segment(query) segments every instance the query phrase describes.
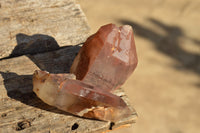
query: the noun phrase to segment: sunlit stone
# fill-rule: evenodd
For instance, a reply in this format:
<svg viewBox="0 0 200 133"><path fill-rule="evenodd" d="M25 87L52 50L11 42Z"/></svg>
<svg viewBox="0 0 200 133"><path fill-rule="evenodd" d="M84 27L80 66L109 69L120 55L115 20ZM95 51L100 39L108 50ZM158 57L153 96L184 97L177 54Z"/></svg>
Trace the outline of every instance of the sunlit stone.
<svg viewBox="0 0 200 133"><path fill-rule="evenodd" d="M113 24L109 24L104 26L103 26L93 35L89 37L80 50L73 63L70 72L74 74L50 74L45 71L36 70L33 76L33 90L39 98L48 104L56 107L67 112L83 117L115 122L125 117L131 115L131 111L123 100L118 96L112 94L113 90L117 89L124 83L134 70L137 65L137 57L133 34L132 27L127 25L118 27Z"/></svg>
<svg viewBox="0 0 200 133"><path fill-rule="evenodd" d="M113 94L84 83L82 81L74 80L74 76L71 74L49 74L48 72L42 71L35 71L34 75L33 76L33 89L35 93L36 93L38 97L48 104L56 107L60 109L82 117L100 119L98 120L112 121L114 122L123 118L130 115L131 113L130 109L129 109L124 101L119 97Z"/></svg>
<svg viewBox="0 0 200 133"><path fill-rule="evenodd" d="M118 27L113 24L110 24L103 26L93 35L89 37L80 50L72 65L70 72L75 74L77 79L89 84L105 90L110 91L119 88L127 79L133 72L137 65L137 57L132 28L130 26L126 25Z"/></svg>
<svg viewBox="0 0 200 133"><path fill-rule="evenodd" d="M67 80L68 79L75 79L75 75L71 74L49 74L48 72L44 71L36 70L33 75L33 90L37 95L40 98L46 103L54 106L55 99L57 95L57 89L63 81Z"/></svg>

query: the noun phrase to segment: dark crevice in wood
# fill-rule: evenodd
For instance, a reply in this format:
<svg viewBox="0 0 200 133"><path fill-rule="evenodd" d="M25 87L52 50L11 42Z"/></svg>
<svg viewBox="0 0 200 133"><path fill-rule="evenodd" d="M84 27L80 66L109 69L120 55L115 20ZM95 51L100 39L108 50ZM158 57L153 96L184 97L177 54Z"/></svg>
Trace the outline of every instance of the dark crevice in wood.
<svg viewBox="0 0 200 133"><path fill-rule="evenodd" d="M75 130L78 129L79 125L76 123L74 123L71 128L71 130Z"/></svg>
<svg viewBox="0 0 200 133"><path fill-rule="evenodd" d="M116 124L113 122L111 122L110 125L109 130L112 130L114 125Z"/></svg>
<svg viewBox="0 0 200 133"><path fill-rule="evenodd" d="M4 113L0 116L3 118L5 118L7 115L8 114Z"/></svg>
<svg viewBox="0 0 200 133"><path fill-rule="evenodd" d="M16 127L16 131L20 131L31 126L31 122L27 120L23 120L25 121L18 122Z"/></svg>

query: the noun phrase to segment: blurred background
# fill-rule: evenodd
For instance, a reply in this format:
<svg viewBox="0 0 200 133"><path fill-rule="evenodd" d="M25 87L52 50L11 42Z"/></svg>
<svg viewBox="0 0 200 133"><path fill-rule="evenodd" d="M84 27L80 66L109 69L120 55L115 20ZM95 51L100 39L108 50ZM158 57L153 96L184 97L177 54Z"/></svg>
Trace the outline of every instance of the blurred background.
<svg viewBox="0 0 200 133"><path fill-rule="evenodd" d="M134 31L139 63L135 71L123 86L129 98L132 105L136 110L139 116L136 124L131 127L113 131L113 133L199 133L200 129L200 48L200 0L118 0L76 0L81 6L87 17L89 24L91 27L91 34L96 32L99 28L99 27L108 23L114 23L118 25L123 25L128 24L132 26Z"/></svg>

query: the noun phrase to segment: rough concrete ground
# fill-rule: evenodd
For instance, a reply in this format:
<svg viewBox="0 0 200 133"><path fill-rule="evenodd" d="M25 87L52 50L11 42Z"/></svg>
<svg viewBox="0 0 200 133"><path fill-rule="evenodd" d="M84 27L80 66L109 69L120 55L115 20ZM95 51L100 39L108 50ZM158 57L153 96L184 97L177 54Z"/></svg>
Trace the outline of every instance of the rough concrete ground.
<svg viewBox="0 0 200 133"><path fill-rule="evenodd" d="M91 29L91 33L96 32L99 27L108 23L114 23L118 25L128 24L133 26L135 35L135 39L139 60L139 64L133 75L131 76L123 86L133 105L137 111L139 116L136 124L132 127L113 131L113 133L194 133L198 133L200 129L200 48L200 24L200 1L198 0L146 0L76 0L80 4L88 19Z"/></svg>

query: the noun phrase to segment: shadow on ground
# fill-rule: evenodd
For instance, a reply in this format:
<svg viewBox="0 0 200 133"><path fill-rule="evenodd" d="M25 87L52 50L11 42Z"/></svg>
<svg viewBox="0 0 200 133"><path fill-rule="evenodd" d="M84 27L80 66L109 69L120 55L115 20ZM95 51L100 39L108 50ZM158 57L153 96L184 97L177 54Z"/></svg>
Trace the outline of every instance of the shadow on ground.
<svg viewBox="0 0 200 133"><path fill-rule="evenodd" d="M12 52L8 57L1 58L0 60L8 59L10 58L17 57L23 55L28 55L26 54L32 55L45 52L52 51L59 49L60 47L54 38L50 36L41 34L35 34L31 36L25 35L27 34L20 33L16 35L16 40L17 44L13 51Z"/></svg>
<svg viewBox="0 0 200 133"><path fill-rule="evenodd" d="M1 59L2 60L11 58L23 55L25 55L41 69L41 70L45 70L50 72L51 73L65 73L69 72L70 67L74 59L80 48L80 45L72 46L60 47L54 38L47 35L38 34L31 36L26 35L21 33L16 35L17 45L12 52L9 57ZM7 95L11 98L19 101L27 105L53 112L68 115L73 115L66 112L60 110L54 107L48 105L41 101L35 94L32 90L33 86L32 85L32 75L18 75L17 73L0 71L0 73L2 76L4 80L3 81L5 87L7 91ZM51 53L48 52L51 51Z"/></svg>
<svg viewBox="0 0 200 133"><path fill-rule="evenodd" d="M54 107L48 105L43 102L33 93L32 88L32 75L18 75L15 73L9 72L3 73L5 72L0 72L0 73L4 79L8 79L6 80L4 80L4 85L7 91L7 95L11 98L19 101L27 105L42 109L48 111L52 112L57 113L68 115L69 115L69 113L59 110ZM12 77L13 78L8 78L8 77Z"/></svg>
<svg viewBox="0 0 200 133"><path fill-rule="evenodd" d="M170 26L163 23L155 19L151 18L146 21L152 22L151 23L159 28L160 28L167 34L163 35L162 35L156 32L156 30L154 31L149 28L148 28L133 21L125 20L119 20L120 23L124 25L125 24L131 25L132 26L134 30L136 35L140 36L152 42L157 50L166 55L174 59L179 62L180 65L179 66L175 66L176 69L181 70L187 70L191 71L200 76L200 53L192 53L187 51L182 48L180 40L182 38L186 38L191 40L194 44L199 45L200 45L200 40L193 39L186 36L181 28L177 26Z"/></svg>

